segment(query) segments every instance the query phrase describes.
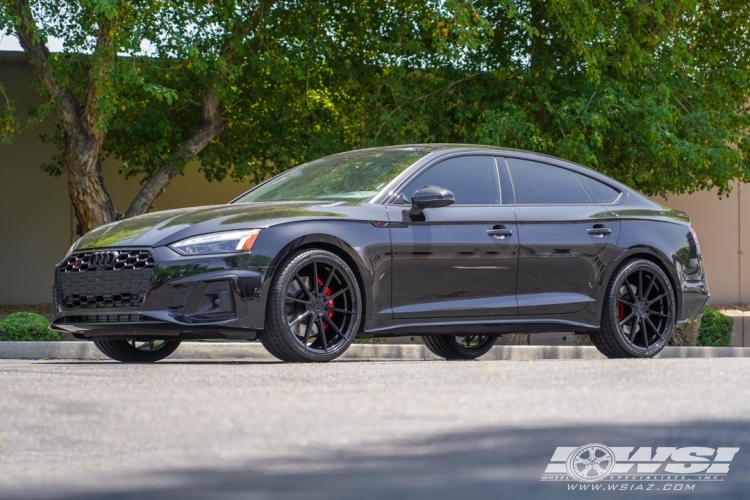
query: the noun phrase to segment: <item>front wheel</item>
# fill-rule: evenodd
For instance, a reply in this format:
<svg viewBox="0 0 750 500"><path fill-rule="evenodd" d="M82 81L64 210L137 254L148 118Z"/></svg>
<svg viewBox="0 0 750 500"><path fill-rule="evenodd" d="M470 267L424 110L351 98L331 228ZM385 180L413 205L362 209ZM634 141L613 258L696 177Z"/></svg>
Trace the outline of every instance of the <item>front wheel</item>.
<svg viewBox="0 0 750 500"><path fill-rule="evenodd" d="M109 340L107 341L93 341L97 348L105 355L114 360L129 363L142 363L155 362L164 359L173 353L180 344L180 341L154 340L143 341L129 340Z"/></svg>
<svg viewBox="0 0 750 500"><path fill-rule="evenodd" d="M641 259L632 259L622 264L611 279L605 298L600 329L591 335L592 341L603 354L611 358L650 358L659 353L667 344L673 332L676 318L676 305L673 289L667 276L659 266L649 260Z"/></svg>
<svg viewBox="0 0 750 500"><path fill-rule="evenodd" d="M493 336L473 335L460 336L444 335L428 335L423 337L423 341L426 347L433 353L448 360L468 360L475 359L487 353L493 346L498 338Z"/></svg>
<svg viewBox="0 0 750 500"><path fill-rule="evenodd" d="M362 316L363 306L362 296L356 277L346 262L333 253L318 249L301 251L288 257L279 267L271 285L268 301L265 328L260 337L262 344L274 356L286 362L323 362L333 360L344 353L356 336Z"/></svg>

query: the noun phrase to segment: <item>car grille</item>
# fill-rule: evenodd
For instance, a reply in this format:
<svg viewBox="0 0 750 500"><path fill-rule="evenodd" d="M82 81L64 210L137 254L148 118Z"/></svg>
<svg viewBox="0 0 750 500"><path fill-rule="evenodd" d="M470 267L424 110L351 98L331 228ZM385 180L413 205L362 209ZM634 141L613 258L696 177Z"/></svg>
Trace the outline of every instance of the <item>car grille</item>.
<svg viewBox="0 0 750 500"><path fill-rule="evenodd" d="M92 314L90 315L64 316L61 321L66 324L97 323L128 323L139 322L141 319L140 315L136 314Z"/></svg>
<svg viewBox="0 0 750 500"><path fill-rule="evenodd" d="M84 252L70 256L60 267L58 278L60 294L60 302L63 308L85 309L138 307L143 300L154 269L154 258L148 250L141 249L135 250Z"/></svg>

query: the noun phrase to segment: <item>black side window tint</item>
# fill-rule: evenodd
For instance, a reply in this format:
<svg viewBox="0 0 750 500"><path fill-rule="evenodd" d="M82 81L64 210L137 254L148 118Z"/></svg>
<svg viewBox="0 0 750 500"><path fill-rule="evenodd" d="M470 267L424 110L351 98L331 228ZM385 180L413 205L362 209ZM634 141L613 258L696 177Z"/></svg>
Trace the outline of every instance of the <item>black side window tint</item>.
<svg viewBox="0 0 750 500"><path fill-rule="evenodd" d="M486 156L467 156L448 159L433 166L409 183L403 192L405 202L410 203L415 190L428 185L438 186L448 189L454 194L457 205L478 204L497 204L501 203L497 168L494 157Z"/></svg>
<svg viewBox="0 0 750 500"><path fill-rule="evenodd" d="M578 175L578 177L585 187L596 203L610 203L615 201L620 194L620 192L598 181L584 175Z"/></svg>
<svg viewBox="0 0 750 500"><path fill-rule="evenodd" d="M592 202L586 191L574 172L561 168L532 161L508 158L507 161L515 192L517 204L587 204Z"/></svg>

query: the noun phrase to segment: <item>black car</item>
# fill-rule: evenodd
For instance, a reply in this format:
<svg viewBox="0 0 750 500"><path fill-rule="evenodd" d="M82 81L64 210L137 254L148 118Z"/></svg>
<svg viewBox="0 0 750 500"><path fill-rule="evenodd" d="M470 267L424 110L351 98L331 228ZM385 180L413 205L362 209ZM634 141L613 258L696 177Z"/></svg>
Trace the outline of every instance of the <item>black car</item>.
<svg viewBox="0 0 750 500"><path fill-rule="evenodd" d="M108 357L129 363L164 359L186 339L259 339L270 353L285 362L328 361L340 356L356 338L420 335L431 352L448 359L472 359L487 352L500 334L557 331L588 333L596 347L608 357L652 357L666 346L676 324L700 317L709 297L698 241L686 214L657 204L624 185L587 168L552 157L522 151L481 146L432 144L386 147L347 152L309 162L262 183L226 205L155 212L100 227L81 238L55 270L54 297L57 317L51 328L93 341Z"/></svg>

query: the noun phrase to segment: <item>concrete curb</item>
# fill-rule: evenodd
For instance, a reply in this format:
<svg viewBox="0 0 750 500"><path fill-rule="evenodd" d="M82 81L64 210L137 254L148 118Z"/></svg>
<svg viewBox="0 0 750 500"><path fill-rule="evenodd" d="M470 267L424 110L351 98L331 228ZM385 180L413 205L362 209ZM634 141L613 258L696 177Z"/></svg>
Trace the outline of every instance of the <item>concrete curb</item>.
<svg viewBox="0 0 750 500"><path fill-rule="evenodd" d="M108 360L91 342L0 342L0 359L35 359ZM275 360L258 342L185 342L168 359L173 360ZM523 361L549 359L605 359L593 346L495 346L490 352L480 359L487 360L504 360ZM388 344L353 344L340 359L358 360L440 360L422 345ZM662 358L697 358L750 357L750 348L730 347L711 348L699 347L668 347L657 357Z"/></svg>

